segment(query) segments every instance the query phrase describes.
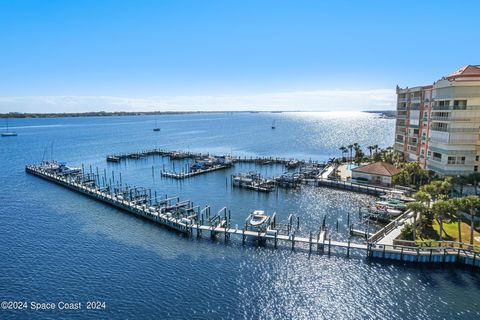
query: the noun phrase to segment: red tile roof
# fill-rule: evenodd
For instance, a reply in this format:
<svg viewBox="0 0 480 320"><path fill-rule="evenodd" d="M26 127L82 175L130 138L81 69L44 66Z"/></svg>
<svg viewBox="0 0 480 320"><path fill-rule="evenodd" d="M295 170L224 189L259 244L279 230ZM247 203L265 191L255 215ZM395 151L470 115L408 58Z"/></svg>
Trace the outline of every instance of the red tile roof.
<svg viewBox="0 0 480 320"><path fill-rule="evenodd" d="M352 169L353 172L357 172L386 176L390 176L390 177L400 172L401 171L391 164L384 162L374 162L376 163L369 164L359 167Z"/></svg>
<svg viewBox="0 0 480 320"><path fill-rule="evenodd" d="M466 65L459 69L446 76L447 79L451 79L459 77L480 77L480 65Z"/></svg>

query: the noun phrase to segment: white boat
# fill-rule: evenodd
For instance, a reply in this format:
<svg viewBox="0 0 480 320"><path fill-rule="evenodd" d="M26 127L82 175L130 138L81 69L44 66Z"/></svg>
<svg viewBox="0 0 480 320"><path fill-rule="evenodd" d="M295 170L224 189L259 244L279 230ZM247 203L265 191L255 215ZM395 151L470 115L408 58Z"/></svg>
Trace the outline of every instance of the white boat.
<svg viewBox="0 0 480 320"><path fill-rule="evenodd" d="M402 215L402 211L400 210L393 209L387 208L386 211L391 217L398 217L401 213Z"/></svg>
<svg viewBox="0 0 480 320"><path fill-rule="evenodd" d="M380 198L387 200L399 200L405 202L411 202L416 200L414 199L405 195L405 191L399 190L391 190L386 193L386 194L381 196Z"/></svg>
<svg viewBox="0 0 480 320"><path fill-rule="evenodd" d="M269 219L268 215L265 214L265 211L261 210L256 210L252 212L247 219L247 223L251 226L255 228L258 228L265 224L268 220Z"/></svg>
<svg viewBox="0 0 480 320"><path fill-rule="evenodd" d="M375 204L379 206L383 206L394 209L400 210L404 210L406 209L406 205L402 202L398 200L386 200L382 201L377 201Z"/></svg>
<svg viewBox="0 0 480 320"><path fill-rule="evenodd" d="M15 132L9 131L8 117L7 119L6 117L6 131L1 133L1 136L5 137L12 136L17 136L17 133Z"/></svg>
<svg viewBox="0 0 480 320"><path fill-rule="evenodd" d="M157 120L155 120L155 126L153 130L153 131L157 132L161 130L157 125Z"/></svg>

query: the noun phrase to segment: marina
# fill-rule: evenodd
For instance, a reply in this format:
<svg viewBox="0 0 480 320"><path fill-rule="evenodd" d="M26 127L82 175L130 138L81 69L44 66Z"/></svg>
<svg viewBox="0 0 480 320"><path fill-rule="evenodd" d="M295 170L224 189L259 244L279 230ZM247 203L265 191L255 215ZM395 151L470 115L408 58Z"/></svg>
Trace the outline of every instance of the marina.
<svg viewBox="0 0 480 320"><path fill-rule="evenodd" d="M44 127L46 119L24 119L14 120L19 139L4 139L5 152L9 155L0 170L8 183L2 194L8 201L0 210L4 218L0 228L9 254L4 256L2 283L30 278L29 282L48 297L60 286L67 292L80 292L88 296L93 291L110 301L109 315L135 318L129 309L145 301L152 305L159 302L148 287L155 287L154 295L168 298L161 301L162 311L152 308L148 311L168 319L187 296L193 298L192 307L183 313L200 312L201 317L216 316L211 312L202 312L210 300L215 302L208 308L216 311L217 301L231 318L256 318L250 308L242 308L244 304L261 308L270 304L280 318L287 317L284 298L299 297L297 310L306 308L318 317L336 315L343 307L331 309L325 303L329 297L347 295L354 298L347 314L362 317L356 310L370 303L385 309L391 302L402 307L415 306L432 314L456 317L443 306L432 308L431 299L445 298L454 299L463 293L476 298L477 287L469 284L478 277L478 272L456 262L400 262L401 247L385 247L385 258L368 257L368 239L361 235L350 235L349 228L375 233L386 224L364 221L358 211L383 199L361 192L353 192L339 188L316 186L314 179L301 182L296 189L283 189L277 183L277 190L269 193L232 188L229 180L232 174L254 171L269 179L283 175L288 169L284 163L272 164L236 162L232 168L180 180L162 177L162 170L186 171L195 159L173 159L157 156L127 159L117 163L105 163L105 155L152 149L156 144L167 150L189 150L193 146L203 154L230 154L231 149L240 158L284 158L311 159L321 164L330 162L320 154L335 155L339 145L348 143L349 135L334 135L336 140L331 140L335 127L314 124L323 140L317 140L311 133L310 115L298 125L297 114L280 115L275 135L270 137L271 114L222 115L169 115L166 122L159 122L161 133L152 132L155 118L141 117L48 119L52 126ZM190 207L210 205L212 219L224 206L230 210L230 229L242 231L249 214L256 210L264 211L271 218L275 213L276 229L282 237L295 234L295 238L314 239L325 220L324 250L313 242L311 254L308 242L294 242L279 240L261 240L252 235L245 236L244 246L242 234L226 233L200 230L201 237L197 238L195 229L188 233L171 228L83 193L25 172L25 164L40 165L42 159L57 159L71 169L80 168L86 173L99 171L100 189L105 183L118 189L123 185L121 196L128 199L125 186L132 191L133 201L141 202L152 193L152 204L163 199L170 198L170 206L190 202ZM389 143L391 127L361 114L354 122L347 122L341 130L348 133L357 124L368 127L372 142L383 136ZM7 295L36 299L36 293L9 286L5 291ZM377 290L382 297L391 297L391 301L365 299L364 290ZM443 293L425 281L443 282L448 291ZM126 294L125 287L133 302L127 308L120 302ZM416 260L416 251L406 249L403 258ZM211 299L191 291L191 286L212 294ZM265 129L254 142L249 138L259 127ZM442 261L442 249L432 250L432 257ZM72 269L82 280L81 284L71 280ZM311 294L321 297L322 303L311 303ZM222 293L232 300L226 303L215 293ZM53 152L44 153L45 145L51 146L54 140ZM288 171L296 175L302 168L298 166ZM465 281L459 286L451 282L453 278ZM444 242L444 247L457 248L457 244ZM335 141L332 147L321 145L324 141ZM418 251L429 257L430 247ZM227 122L235 134L221 126ZM348 249L348 241L361 247ZM396 310L395 316L410 315ZM335 125L343 124L345 118L339 118ZM189 216L179 211L178 219ZM204 210L204 226L209 223ZM419 290L410 291L413 282ZM187 122L190 131L182 130ZM395 253L392 259L386 259L390 253ZM85 129L78 135L79 125ZM297 230L297 217L301 224Z"/></svg>
<svg viewBox="0 0 480 320"><path fill-rule="evenodd" d="M274 164L282 164L290 168L295 168L301 166L308 166L322 168L326 165L326 163L313 160L300 160L292 158L290 159L278 157L252 157L227 155L229 156L221 155L213 155L209 153L202 153L196 152L167 150L156 148L126 153L111 154L106 156L106 162L119 162L128 159L138 159L153 156L167 157L174 160L183 159L192 159L213 157L217 158L224 157L229 157L234 164L235 162L242 163L252 163L265 165Z"/></svg>
<svg viewBox="0 0 480 320"><path fill-rule="evenodd" d="M411 218L410 212L406 211L374 234L350 228L349 234L363 236L367 238L365 243L361 243L336 241L327 236L327 226L323 223L318 229L318 233L301 236L298 232L300 228L300 221L297 217L296 229L291 214L285 227L276 223L276 215L268 216L262 211L255 211L246 218L245 225L241 227L231 225L231 211L225 207L212 216L209 205L203 208L188 201L180 201L179 197L158 197L155 191L153 196L151 190L137 187L129 187L118 180L116 186L106 184L106 171L101 183L99 174L91 170L85 174L83 169L71 168L59 164L55 160L35 165L26 165L26 172L61 185L90 197L187 235L201 237L204 232L208 233L210 237L223 237L227 242L232 235L240 236L244 245L247 238L263 242L271 241L276 249L280 241L286 243L293 251L296 243L306 245L310 254L315 247L317 251L330 253L332 249L345 249L347 258L352 250L358 250L364 253L365 258L375 258L408 262L425 263L455 263L480 267L480 260L477 256L480 252L480 247L466 245L449 241L439 241L426 246L414 246L395 243L396 235L406 220Z"/></svg>

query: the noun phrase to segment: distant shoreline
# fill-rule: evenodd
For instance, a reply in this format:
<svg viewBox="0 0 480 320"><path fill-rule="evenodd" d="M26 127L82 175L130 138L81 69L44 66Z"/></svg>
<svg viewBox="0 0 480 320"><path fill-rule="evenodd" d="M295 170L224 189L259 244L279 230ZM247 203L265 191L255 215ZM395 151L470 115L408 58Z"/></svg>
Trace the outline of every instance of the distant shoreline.
<svg viewBox="0 0 480 320"><path fill-rule="evenodd" d="M0 113L0 118L51 118L74 117L95 117L118 116L131 116L166 115L198 114L210 114L233 113L278 113L301 112L313 112L303 110L295 111L291 110L287 111L260 111L249 110L245 111L146 111L142 112L142 111L135 112L119 111L105 112L107 111L89 112L59 113L22 113L16 112L4 113ZM395 111L391 110L381 110L377 111L373 110L374 111L361 111L359 112L374 113L378 113L387 118L395 118ZM327 111L317 111L320 112L329 112Z"/></svg>
<svg viewBox="0 0 480 320"><path fill-rule="evenodd" d="M227 113L251 113L270 112L270 111L155 111L137 112L115 111L113 112L100 111L96 112L87 112L65 113L19 113L13 112L0 114L0 118L50 118L73 117L92 117L115 116L134 116L157 115L171 115L194 114L204 114ZM279 113L285 111L271 111L273 113Z"/></svg>
<svg viewBox="0 0 480 320"><path fill-rule="evenodd" d="M380 114L382 118L393 119L397 118L396 117L396 111L394 110L366 110L361 112L370 113L375 113Z"/></svg>

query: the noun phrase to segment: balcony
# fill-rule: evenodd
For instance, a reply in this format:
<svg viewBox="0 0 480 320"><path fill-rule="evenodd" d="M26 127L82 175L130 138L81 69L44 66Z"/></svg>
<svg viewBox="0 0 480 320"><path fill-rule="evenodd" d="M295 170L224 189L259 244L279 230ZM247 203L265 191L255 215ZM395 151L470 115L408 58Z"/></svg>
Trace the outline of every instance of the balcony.
<svg viewBox="0 0 480 320"><path fill-rule="evenodd" d="M448 128L444 127L431 127L430 130L433 131L444 132L448 132Z"/></svg>
<svg viewBox="0 0 480 320"><path fill-rule="evenodd" d="M452 110L452 106L438 106L434 105L432 108L432 110Z"/></svg>
<svg viewBox="0 0 480 320"><path fill-rule="evenodd" d="M449 121L451 120L450 116L441 116L431 115L430 119L432 120L441 121Z"/></svg>
<svg viewBox="0 0 480 320"><path fill-rule="evenodd" d="M395 150L402 152L404 151L404 144L402 143L395 142L394 147Z"/></svg>
<svg viewBox="0 0 480 320"><path fill-rule="evenodd" d="M421 103L422 99L420 98L413 98L409 101L412 103Z"/></svg>

